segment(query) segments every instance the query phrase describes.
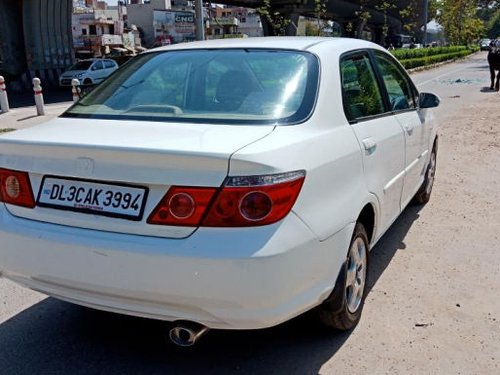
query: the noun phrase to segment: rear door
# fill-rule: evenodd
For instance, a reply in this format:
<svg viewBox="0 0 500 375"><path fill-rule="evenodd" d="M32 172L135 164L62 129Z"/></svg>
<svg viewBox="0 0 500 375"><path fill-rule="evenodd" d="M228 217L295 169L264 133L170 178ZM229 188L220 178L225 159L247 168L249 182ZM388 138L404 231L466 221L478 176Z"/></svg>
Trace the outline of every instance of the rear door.
<svg viewBox="0 0 500 375"><path fill-rule="evenodd" d="M382 52L376 51L374 55L383 82L389 99L390 109L401 126L405 137L405 176L401 204L404 208L413 197L423 181L425 167L428 151L428 141L429 133L428 128L425 124L425 117L419 115L416 96L417 91L410 79L402 68L395 62L393 58Z"/></svg>
<svg viewBox="0 0 500 375"><path fill-rule="evenodd" d="M117 69L117 66L115 62L111 60L103 60L104 67L105 71L105 77L109 76L113 71Z"/></svg>
<svg viewBox="0 0 500 375"><path fill-rule="evenodd" d="M102 81L105 77L106 72L104 69L103 62L101 61L98 61L94 62L91 68L92 76L94 82L98 83Z"/></svg>
<svg viewBox="0 0 500 375"><path fill-rule="evenodd" d="M365 179L369 191L377 196L380 208L378 227L381 231L385 230L400 213L400 202L404 178L404 136L401 126L393 114L389 111L372 65L368 51L360 51L342 57L340 65L341 73L344 108L347 117L358 140L363 155Z"/></svg>

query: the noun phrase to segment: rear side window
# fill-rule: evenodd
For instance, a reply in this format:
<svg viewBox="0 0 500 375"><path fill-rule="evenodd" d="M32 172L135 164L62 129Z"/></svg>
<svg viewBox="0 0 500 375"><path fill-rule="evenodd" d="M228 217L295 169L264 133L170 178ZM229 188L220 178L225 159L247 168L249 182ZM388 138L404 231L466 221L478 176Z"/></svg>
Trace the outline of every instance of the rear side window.
<svg viewBox="0 0 500 375"><path fill-rule="evenodd" d="M106 69L110 68L114 68L116 66L114 62L109 60L104 60L104 65Z"/></svg>
<svg viewBox="0 0 500 375"><path fill-rule="evenodd" d="M349 121L353 121L367 117L379 115L385 112L384 104L381 93L378 86L375 74L367 54L362 54L344 57L340 65L341 70L342 90L345 114Z"/></svg>
<svg viewBox="0 0 500 375"><path fill-rule="evenodd" d="M408 78L394 62L389 57L377 52L375 58L378 66L389 98L389 102L392 111L398 111L412 109L416 107L413 85L410 82Z"/></svg>

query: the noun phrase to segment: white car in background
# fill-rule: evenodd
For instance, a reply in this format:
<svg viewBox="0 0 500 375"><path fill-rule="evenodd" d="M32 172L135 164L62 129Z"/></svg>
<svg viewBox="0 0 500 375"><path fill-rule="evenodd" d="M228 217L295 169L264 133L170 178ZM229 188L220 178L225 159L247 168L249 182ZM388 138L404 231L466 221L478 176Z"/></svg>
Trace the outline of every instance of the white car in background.
<svg viewBox="0 0 500 375"><path fill-rule="evenodd" d="M72 79L77 78L81 84L86 86L93 85L100 83L118 68L118 64L112 59L85 59L77 62L61 75L59 79L60 86L72 86Z"/></svg>
<svg viewBox="0 0 500 375"><path fill-rule="evenodd" d="M344 330L353 328L360 319L366 288L369 251L410 202L425 203L430 199L436 165L438 133L429 109L439 104L439 99L431 93L419 93L402 66L382 47L365 41L352 39L283 37L194 42L164 47L139 55L56 119L45 124L0 135L0 275L25 286L63 300L104 310L174 322L169 336L179 345L191 345L208 329L255 329L273 326L312 309L326 327Z"/></svg>

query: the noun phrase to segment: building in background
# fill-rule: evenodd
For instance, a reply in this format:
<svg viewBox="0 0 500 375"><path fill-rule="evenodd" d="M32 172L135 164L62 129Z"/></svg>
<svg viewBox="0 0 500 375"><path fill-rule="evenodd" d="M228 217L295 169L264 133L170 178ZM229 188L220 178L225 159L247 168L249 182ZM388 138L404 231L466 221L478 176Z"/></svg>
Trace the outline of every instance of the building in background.
<svg viewBox="0 0 500 375"><path fill-rule="evenodd" d="M130 0L130 3L126 5L127 13L127 20L126 18L127 25L136 25L141 35L143 46L150 48L155 44L155 30L154 11L163 11L172 9L171 0L152 0L146 3L141 0Z"/></svg>
<svg viewBox="0 0 500 375"><path fill-rule="evenodd" d="M121 55L125 54L134 55L141 47L139 35L137 28L132 27L128 28L124 26L127 13L127 8L123 5L108 7L106 2L102 1L86 0L78 0L74 6L72 20L73 43L76 59L95 57L101 57L113 55Z"/></svg>
<svg viewBox="0 0 500 375"><path fill-rule="evenodd" d="M230 37L256 37L263 36L263 31L260 17L256 11L257 10L241 7L234 7L228 6L216 5L208 9L209 19L206 35L208 39L214 39Z"/></svg>
<svg viewBox="0 0 500 375"><path fill-rule="evenodd" d="M152 47L154 47L176 43L188 42L196 40L195 16L194 11L176 10L154 10L153 16L154 42Z"/></svg>
<svg viewBox="0 0 500 375"><path fill-rule="evenodd" d="M131 25L136 25L141 34L143 45L149 48L167 44L186 42L195 40L194 2L185 0L152 0L147 2L142 0L130 0L127 4L127 15L126 24ZM217 5L213 5L203 9L207 38L212 39L227 37L256 36L263 36L263 31L259 16L255 10L241 7L233 7Z"/></svg>

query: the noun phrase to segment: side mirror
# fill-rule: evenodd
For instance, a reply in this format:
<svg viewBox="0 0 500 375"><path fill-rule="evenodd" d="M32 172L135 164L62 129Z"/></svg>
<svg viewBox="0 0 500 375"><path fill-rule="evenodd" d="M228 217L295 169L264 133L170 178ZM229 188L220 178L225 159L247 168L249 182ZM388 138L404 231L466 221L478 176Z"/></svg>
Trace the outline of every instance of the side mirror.
<svg viewBox="0 0 500 375"><path fill-rule="evenodd" d="M438 96L434 94L430 93L427 93L423 92L425 93L420 93L419 98L419 107L422 108L434 108L439 106L440 102L440 100Z"/></svg>

